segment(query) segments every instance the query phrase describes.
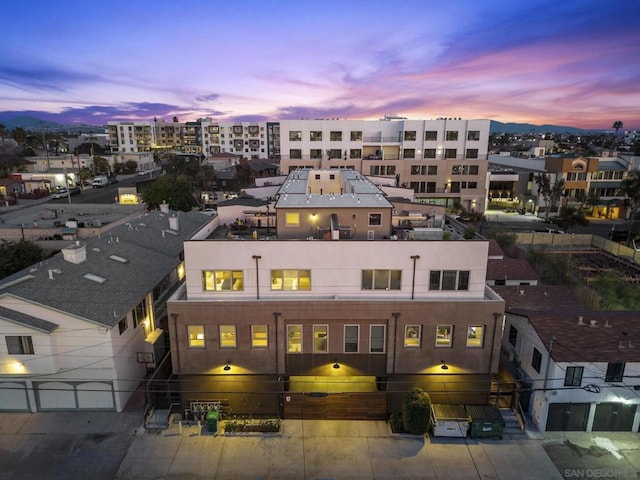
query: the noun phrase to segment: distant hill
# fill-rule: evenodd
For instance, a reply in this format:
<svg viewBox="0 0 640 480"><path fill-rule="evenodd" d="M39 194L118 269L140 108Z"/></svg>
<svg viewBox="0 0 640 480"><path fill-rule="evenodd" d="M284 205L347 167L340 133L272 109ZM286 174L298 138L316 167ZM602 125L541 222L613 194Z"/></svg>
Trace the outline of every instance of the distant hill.
<svg viewBox="0 0 640 480"><path fill-rule="evenodd" d="M104 127L92 125L83 125L79 124L67 125L55 122L43 120L30 116L12 116L6 112L0 112L0 122L4 125L7 130L11 130L15 128L22 128L28 131L39 132L43 129L48 132L62 132L85 133L104 133Z"/></svg>
<svg viewBox="0 0 640 480"><path fill-rule="evenodd" d="M510 134L523 133L556 133L583 134L597 132L602 132L602 130L588 130L565 126L547 125L536 125L524 123L504 123L491 120L490 133L506 133Z"/></svg>

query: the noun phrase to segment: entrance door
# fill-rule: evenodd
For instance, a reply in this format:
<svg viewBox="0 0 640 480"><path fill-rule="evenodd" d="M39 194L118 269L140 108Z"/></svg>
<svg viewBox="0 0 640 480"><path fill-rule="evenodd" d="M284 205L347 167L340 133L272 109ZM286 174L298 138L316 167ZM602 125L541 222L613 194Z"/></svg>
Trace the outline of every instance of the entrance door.
<svg viewBox="0 0 640 480"><path fill-rule="evenodd" d="M600 403L596 407L592 431L631 431L636 411L637 405L627 405L620 403Z"/></svg>
<svg viewBox="0 0 640 480"><path fill-rule="evenodd" d="M550 404L549 406L546 431L585 431L590 404L586 403L559 403L555 404Z"/></svg>

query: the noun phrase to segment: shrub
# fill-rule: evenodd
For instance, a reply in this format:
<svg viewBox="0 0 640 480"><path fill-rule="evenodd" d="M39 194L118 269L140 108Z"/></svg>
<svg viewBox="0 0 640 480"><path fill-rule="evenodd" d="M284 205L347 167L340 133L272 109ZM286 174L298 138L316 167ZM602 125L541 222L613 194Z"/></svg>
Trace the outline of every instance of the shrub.
<svg viewBox="0 0 640 480"><path fill-rule="evenodd" d="M426 434L429 427L430 419L430 408L431 402L428 394L418 387L414 387L410 391L406 393L403 399L402 412L402 417L404 429L407 433L418 435Z"/></svg>
<svg viewBox="0 0 640 480"><path fill-rule="evenodd" d="M391 429L393 433L405 433L403 421L401 412L395 412L391 414L389 422Z"/></svg>
<svg viewBox="0 0 640 480"><path fill-rule="evenodd" d="M252 432L268 433L269 432L280 432L281 420L272 418L259 419L244 417L233 417L225 420L224 428L225 432L233 433Z"/></svg>

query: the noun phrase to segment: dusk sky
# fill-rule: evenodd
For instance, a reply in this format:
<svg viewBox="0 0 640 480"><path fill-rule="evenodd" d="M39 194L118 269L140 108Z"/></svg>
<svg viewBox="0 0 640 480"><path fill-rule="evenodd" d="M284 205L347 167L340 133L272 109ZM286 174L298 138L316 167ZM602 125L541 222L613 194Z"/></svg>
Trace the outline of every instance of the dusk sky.
<svg viewBox="0 0 640 480"><path fill-rule="evenodd" d="M195 119L208 116L216 120L267 120L311 118L379 119L385 114L398 114L415 120L443 117L484 118L505 122L560 125L591 129L610 129L614 121L623 121L625 130L640 128L640 1L474 0L342 0L145 1L23 0L3 4L0 38L0 112L31 116L62 123L106 124L109 120Z"/></svg>

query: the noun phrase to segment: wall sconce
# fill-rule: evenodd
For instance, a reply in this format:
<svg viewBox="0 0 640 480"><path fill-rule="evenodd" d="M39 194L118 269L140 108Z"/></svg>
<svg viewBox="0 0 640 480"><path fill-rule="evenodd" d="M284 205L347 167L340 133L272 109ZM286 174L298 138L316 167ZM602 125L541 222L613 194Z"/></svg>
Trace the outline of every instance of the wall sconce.
<svg viewBox="0 0 640 480"><path fill-rule="evenodd" d="M333 368L336 369L340 369L340 365L337 360L334 359L334 361Z"/></svg>
<svg viewBox="0 0 640 480"><path fill-rule="evenodd" d="M224 367L223 368L224 371L230 371L231 369L230 361L227 361Z"/></svg>
<svg viewBox="0 0 640 480"><path fill-rule="evenodd" d="M443 360L441 360L441 365L442 363L441 368L443 370L448 370L449 368L445 361Z"/></svg>

